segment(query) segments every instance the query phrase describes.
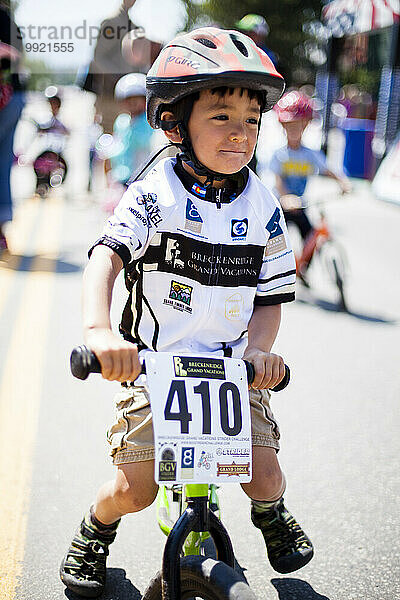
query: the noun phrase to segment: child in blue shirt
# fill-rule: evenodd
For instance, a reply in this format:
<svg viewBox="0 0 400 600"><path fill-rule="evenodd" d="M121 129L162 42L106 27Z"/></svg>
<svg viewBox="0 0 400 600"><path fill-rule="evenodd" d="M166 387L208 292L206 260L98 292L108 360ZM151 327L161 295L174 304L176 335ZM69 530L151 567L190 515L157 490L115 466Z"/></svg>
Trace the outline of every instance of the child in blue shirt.
<svg viewBox="0 0 400 600"><path fill-rule="evenodd" d="M292 91L283 95L275 106L279 121L284 129L287 137L287 145L275 151L271 159L270 168L275 175L275 192L280 201L287 222L293 222L298 228L304 242L309 235L313 233L313 228L301 204L301 198L304 193L308 179L312 175L321 174L335 179L343 192L348 192L350 188L348 181L335 173L327 167L325 155L320 151L313 150L302 145L302 136L312 117L312 110L309 97L297 91ZM305 263L303 268L307 269L309 264Z"/></svg>

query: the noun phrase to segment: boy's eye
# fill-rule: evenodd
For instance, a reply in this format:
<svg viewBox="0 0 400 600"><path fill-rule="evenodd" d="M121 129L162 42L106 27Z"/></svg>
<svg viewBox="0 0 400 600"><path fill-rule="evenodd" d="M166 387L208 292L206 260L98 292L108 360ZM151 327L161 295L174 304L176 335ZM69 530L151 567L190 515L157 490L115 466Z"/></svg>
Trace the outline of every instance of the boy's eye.
<svg viewBox="0 0 400 600"><path fill-rule="evenodd" d="M248 121L251 125L252 124L258 125L259 120L256 118L249 118Z"/></svg>
<svg viewBox="0 0 400 600"><path fill-rule="evenodd" d="M222 120L228 120L228 116L224 114L220 115L218 115L213 117L213 119Z"/></svg>

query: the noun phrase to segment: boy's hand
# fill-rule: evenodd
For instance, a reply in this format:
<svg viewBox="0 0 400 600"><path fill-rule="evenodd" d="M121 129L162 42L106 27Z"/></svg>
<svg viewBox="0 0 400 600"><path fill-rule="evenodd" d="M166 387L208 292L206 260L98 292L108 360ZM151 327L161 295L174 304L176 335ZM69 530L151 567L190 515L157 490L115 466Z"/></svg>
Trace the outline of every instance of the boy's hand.
<svg viewBox="0 0 400 600"><path fill-rule="evenodd" d="M351 193L352 191L352 186L351 182L347 179L341 179L339 182L341 193L344 194Z"/></svg>
<svg viewBox="0 0 400 600"><path fill-rule="evenodd" d="M90 349L95 353L101 365L102 371L102 377L110 381L117 381L122 382L135 380L139 375L141 371L141 365L139 361L137 346L124 340L109 329L102 329L98 328L86 332L85 342Z"/></svg>
<svg viewBox="0 0 400 600"><path fill-rule="evenodd" d="M281 356L271 353L265 352L256 348L251 349L246 349L242 360L247 360L253 364L255 371L255 377L253 382L250 387L257 389L267 389L275 387L283 378L285 374L285 367L283 359Z"/></svg>
<svg viewBox="0 0 400 600"><path fill-rule="evenodd" d="M287 211L296 210L300 210L302 207L302 201L300 197L294 194L286 194L281 196L279 200L283 210Z"/></svg>

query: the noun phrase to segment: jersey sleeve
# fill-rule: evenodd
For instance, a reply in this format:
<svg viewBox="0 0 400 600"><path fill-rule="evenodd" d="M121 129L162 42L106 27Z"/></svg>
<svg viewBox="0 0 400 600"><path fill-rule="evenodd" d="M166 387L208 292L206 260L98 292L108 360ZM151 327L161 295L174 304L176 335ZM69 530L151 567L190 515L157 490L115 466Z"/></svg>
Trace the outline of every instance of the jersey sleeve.
<svg viewBox="0 0 400 600"><path fill-rule="evenodd" d="M277 151L273 154L269 164L269 168L272 172L273 173L277 175L281 175L282 169L282 165L280 160L279 159L279 155Z"/></svg>
<svg viewBox="0 0 400 600"><path fill-rule="evenodd" d="M321 151L312 151L311 157L316 171L322 175L326 172L327 168L327 164L325 154Z"/></svg>
<svg viewBox="0 0 400 600"><path fill-rule="evenodd" d="M133 185L125 193L113 214L107 221L102 234L89 251L89 258L94 247L98 245L106 245L119 255L125 267L131 262L140 258L144 253L147 244L156 227L162 221L161 210L157 202L157 196L151 193L145 194L139 194Z"/></svg>
<svg viewBox="0 0 400 600"><path fill-rule="evenodd" d="M285 220L282 211L277 206L269 219L265 227L268 237L256 292L255 301L255 305L273 305L293 301L295 297L296 268L294 255L289 238Z"/></svg>

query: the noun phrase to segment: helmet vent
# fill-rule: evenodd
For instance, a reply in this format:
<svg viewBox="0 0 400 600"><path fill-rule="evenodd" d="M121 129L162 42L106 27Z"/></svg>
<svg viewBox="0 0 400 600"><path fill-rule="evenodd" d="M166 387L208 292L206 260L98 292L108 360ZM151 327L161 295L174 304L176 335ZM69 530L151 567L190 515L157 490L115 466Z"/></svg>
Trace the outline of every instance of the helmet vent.
<svg viewBox="0 0 400 600"><path fill-rule="evenodd" d="M240 40L239 40L235 34L230 34L232 41L236 47L243 56L248 57L249 54L247 49L244 43Z"/></svg>
<svg viewBox="0 0 400 600"><path fill-rule="evenodd" d="M196 41L209 48L215 49L217 48L216 44L209 39L207 38L196 38Z"/></svg>

